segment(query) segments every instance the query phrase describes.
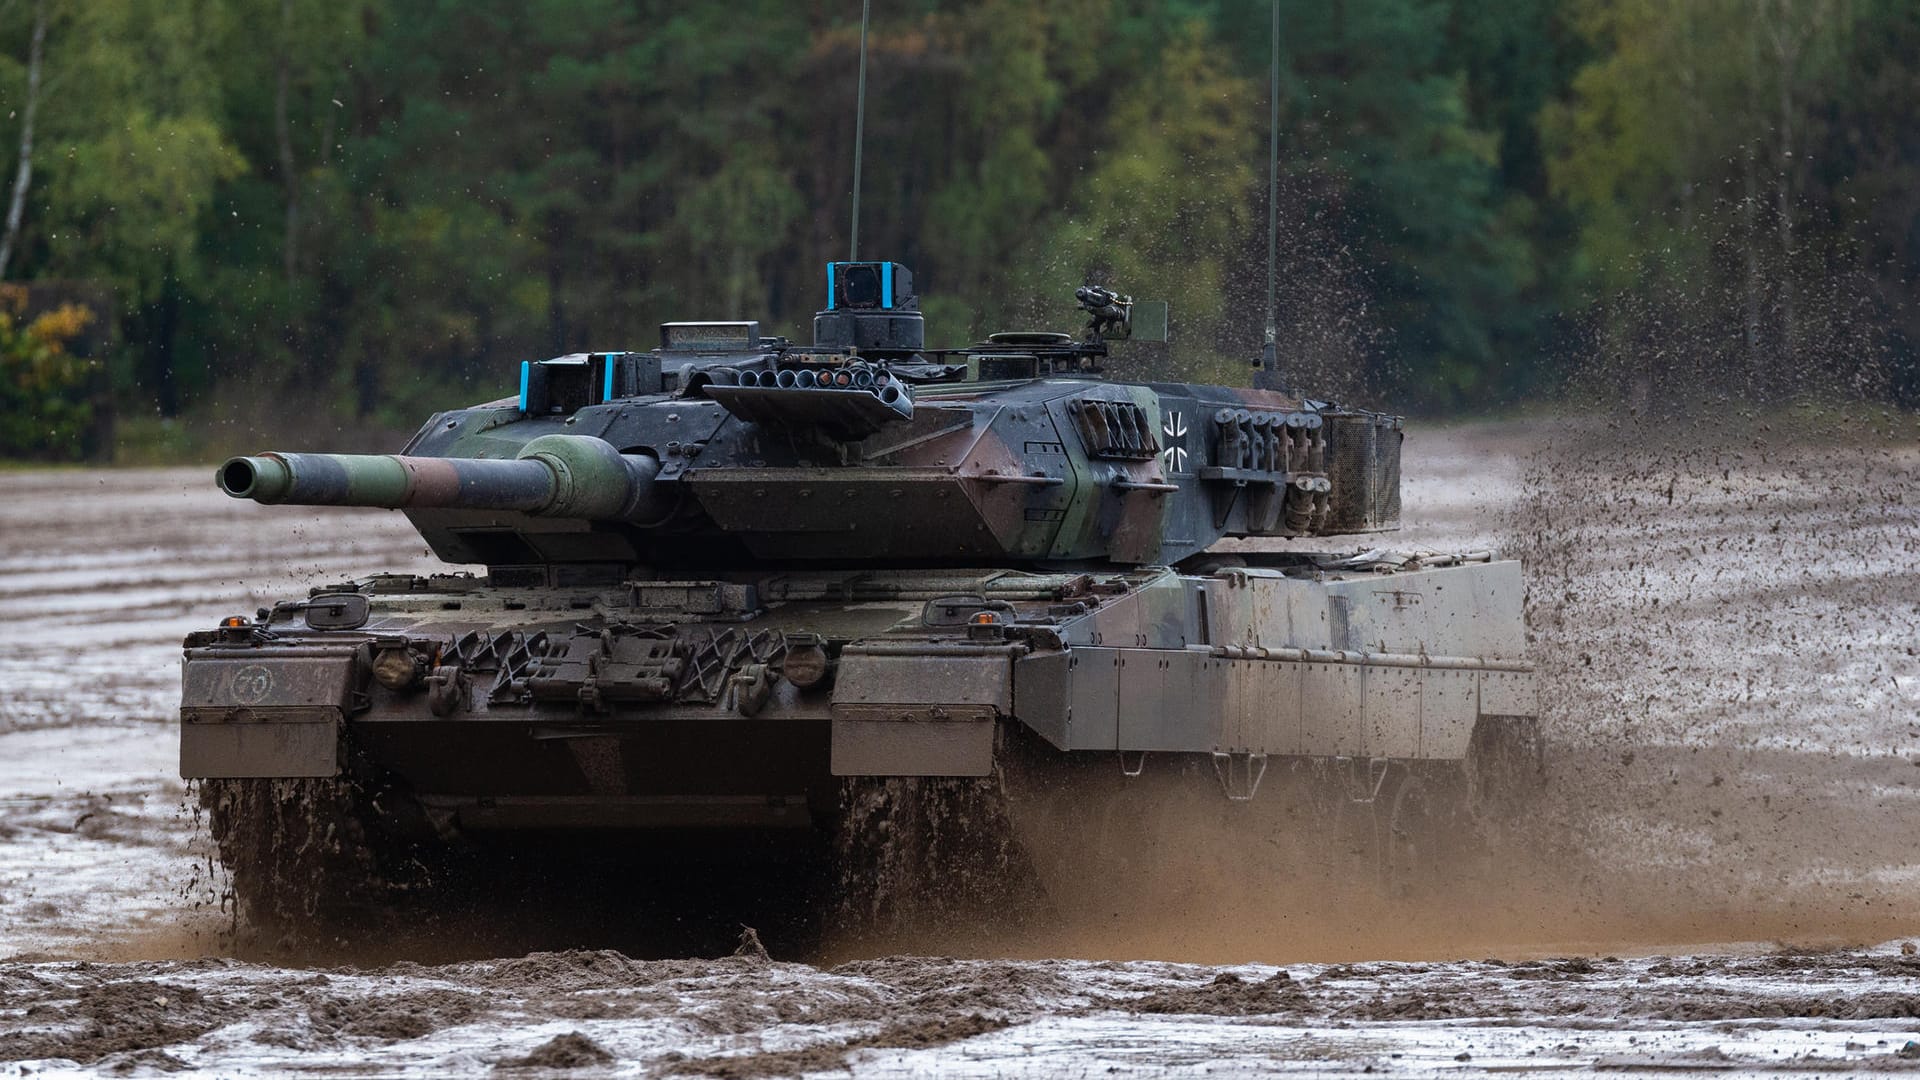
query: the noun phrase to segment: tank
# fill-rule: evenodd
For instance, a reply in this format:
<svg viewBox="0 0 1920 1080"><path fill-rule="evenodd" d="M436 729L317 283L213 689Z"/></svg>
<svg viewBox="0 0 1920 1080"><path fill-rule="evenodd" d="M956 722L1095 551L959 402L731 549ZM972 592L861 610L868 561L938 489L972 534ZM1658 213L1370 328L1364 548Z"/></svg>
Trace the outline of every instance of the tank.
<svg viewBox="0 0 1920 1080"><path fill-rule="evenodd" d="M1169 783L1273 832L1290 783L1340 804L1351 844L1396 889L1450 855L1429 837L1455 833L1538 768L1534 674L1526 657L1520 566L1487 553L1396 552L1369 539L1337 548L1299 542L1391 532L1399 525L1402 419L1273 389L1109 380L1102 369L1128 335L1131 301L1107 288L1081 288L1085 333L1004 333L966 347L929 349L908 268L880 262L829 264L810 344L763 336L756 322L669 322L654 349L573 354L519 365L516 395L432 416L397 456L273 452L227 461L216 476L226 494L263 503L381 507L403 512L449 573L337 582L188 636L184 656L180 773L197 781L243 917L258 925L342 922L421 904L452 866L521 844L675 852L675 867L721 851L792 851L828 925L900 924L975 907L1045 909L1085 875L1068 857L1086 800L1118 801L1150 816Z"/></svg>

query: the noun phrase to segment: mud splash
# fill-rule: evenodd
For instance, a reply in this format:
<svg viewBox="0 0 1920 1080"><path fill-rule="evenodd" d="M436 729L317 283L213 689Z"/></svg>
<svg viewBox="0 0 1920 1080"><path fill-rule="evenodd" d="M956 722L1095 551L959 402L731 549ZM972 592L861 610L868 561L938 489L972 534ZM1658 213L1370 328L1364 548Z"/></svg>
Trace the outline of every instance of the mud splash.
<svg viewBox="0 0 1920 1080"><path fill-rule="evenodd" d="M1517 454L1504 476L1495 457L1441 459L1452 483L1417 476L1412 486L1429 497L1394 544L1496 546L1527 560L1532 651L1540 669L1549 772L1539 800L1476 854L1445 866L1412 903L1394 903L1361 886L1368 869L1341 857L1342 813L1303 799L1250 812L1191 784L1166 776L1148 814L1105 819L1075 792L1055 850L1035 855L1069 863L1068 925L1010 947L1012 955L1162 956L1184 960L1523 957L1563 952L1649 951L1753 940L1827 945L1885 940L1920 927L1920 848L1920 648L1920 585L1908 568L1920 542L1920 517L1908 503L1920 474L1920 447L1826 415L1815 422L1774 424L1730 448L1726 429L1671 421L1582 421L1475 432L1471 441ZM1434 462L1431 450L1409 446L1409 462Z"/></svg>
<svg viewBox="0 0 1920 1080"><path fill-rule="evenodd" d="M312 970L228 961L149 960L217 950L181 890L204 891L205 838L169 777L178 634L253 601L234 581L263 581L268 594L418 558L399 520L355 521L385 546L338 546L338 524L274 532L197 489L204 476L106 478L146 527L117 526L58 484L0 476L11 552L0 561L1 667L17 689L0 722L0 901L0 954L37 958L0 964L0 1057L119 1071L203 1070L263 1076L298 1067L398 1073L535 1069L604 1051L614 1067L678 1073L774 1067L788 1053L877 1075L1272 1068L1283 1062L1328 1072L1583 1068L1609 1062L1677 1071L1711 1060L1738 1067L1909 1069L1920 973L1901 949L1829 950L1904 936L1919 925L1920 589L1910 570L1920 539L1920 449L1911 437L1737 419L1720 430L1625 418L1416 432L1409 447L1407 547L1500 547L1528 558L1534 654L1543 672L1550 749L1547 793L1516 838L1448 872L1418 899L1386 900L1355 886L1337 809L1277 798L1249 844L1221 799L1149 764L1148 779L1173 786L1152 817L1098 822L1089 807L1065 805L1067 865L1106 867L1134 885L1113 891L1087 876L1064 924L1043 932L935 936L905 931L826 956L944 950L997 960L865 959L825 968L747 958L650 962L597 950L425 966L390 959L512 954L531 909L509 905L499 934L397 937L355 966ZM659 917L659 908L584 903L579 940L603 943ZM625 868L581 885L597 895L633 896ZM1287 962L1286 970L1146 962L1143 956L1212 963ZM531 860L512 880L536 880L550 864ZM792 955L792 938L768 932L771 951ZM259 578L293 551L293 574Z"/></svg>
<svg viewBox="0 0 1920 1080"><path fill-rule="evenodd" d="M412 1073L634 1068L652 1075L755 1077L850 1069L865 1075L1050 1075L1063 1068L1271 1070L1277 1061L1314 1061L1323 1072L1422 1073L1438 1068L1547 1071L1587 1068L1630 1054L1658 1068L1683 1069L1687 1055L1720 1054L1727 1068L1775 1067L1813 1060L1844 1068L1912 1068L1900 1052L1920 1010L1920 962L1892 948L1865 952L1784 952L1704 959L1565 958L1508 964L1500 961L1214 968L1148 962L980 961L895 957L826 969L747 958L643 962L604 952L538 954L514 961L297 972L227 961L0 966L0 1062L66 1063L111 1072L186 1068L262 1076L293 1068Z"/></svg>

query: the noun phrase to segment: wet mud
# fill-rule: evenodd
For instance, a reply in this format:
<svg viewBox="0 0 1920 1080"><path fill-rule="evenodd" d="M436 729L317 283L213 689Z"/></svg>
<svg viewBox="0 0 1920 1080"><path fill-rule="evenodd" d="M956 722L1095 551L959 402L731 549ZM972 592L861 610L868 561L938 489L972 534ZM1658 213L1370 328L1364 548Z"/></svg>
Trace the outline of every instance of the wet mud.
<svg viewBox="0 0 1920 1080"><path fill-rule="evenodd" d="M861 1075L1049 1075L1120 1072L1177 1073L1202 1064L1215 1073L1497 1071L1575 1071L1630 1057L1654 1074L1688 1072L1714 1054L1728 1070L1920 1070L1907 1043L1920 1014L1920 962L1882 951L1786 952L1694 959L1578 958L1220 968L1159 962L988 961L902 956L823 968L747 957L643 962L603 950L537 954L509 961L294 971L221 960L11 965L0 979L0 1064L65 1062L104 1073L206 1070L228 1075L319 1069L379 1075L567 1070L659 1076L765 1077L852 1071Z"/></svg>
<svg viewBox="0 0 1920 1080"><path fill-rule="evenodd" d="M825 943L796 964L794 938L762 924L772 956L726 956L747 910L719 912L695 959L635 960L661 910L626 898L627 872L495 910L492 923L383 935L292 966L236 958L231 893L197 795L172 777L178 640L187 630L357 572L435 567L398 514L270 510L220 499L200 472L0 474L0 680L0 1075L49 1066L122 1074L441 1073L771 1076L852 1069L860 1075L1353 1072L1629 1070L1638 1075L1920 1068L1920 958L1900 943L1920 928L1920 541L1920 443L1855 426L1735 418L1722 425L1614 418L1414 431L1407 444L1407 528L1382 546L1498 549L1527 559L1532 653L1541 670L1548 773L1541 798L1485 844L1457 853L1418 896L1381 896L1348 861L1341 809L1287 796L1284 778L1249 807L1148 760L1151 814L1067 800L1048 811L1070 826L1049 851L1060 918L997 920L933 936L892 912L887 933ZM915 820L877 799L867 817L950 844L948 822ZM530 864L521 880L551 879L556 863ZM913 847L886 872L918 874Z"/></svg>

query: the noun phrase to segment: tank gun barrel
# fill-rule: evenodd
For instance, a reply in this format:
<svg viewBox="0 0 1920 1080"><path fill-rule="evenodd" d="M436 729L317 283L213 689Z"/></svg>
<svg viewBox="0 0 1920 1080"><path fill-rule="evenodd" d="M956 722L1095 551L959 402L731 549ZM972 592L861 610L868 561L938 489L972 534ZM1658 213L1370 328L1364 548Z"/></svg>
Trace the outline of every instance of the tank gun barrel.
<svg viewBox="0 0 1920 1080"><path fill-rule="evenodd" d="M514 460L473 458L273 452L231 459L218 468L217 483L230 496L267 504L336 505L394 508L433 507L524 512L532 515L597 520L639 520L658 516L652 491L660 462L646 454L623 454L609 442L592 436L548 435L529 441Z"/></svg>

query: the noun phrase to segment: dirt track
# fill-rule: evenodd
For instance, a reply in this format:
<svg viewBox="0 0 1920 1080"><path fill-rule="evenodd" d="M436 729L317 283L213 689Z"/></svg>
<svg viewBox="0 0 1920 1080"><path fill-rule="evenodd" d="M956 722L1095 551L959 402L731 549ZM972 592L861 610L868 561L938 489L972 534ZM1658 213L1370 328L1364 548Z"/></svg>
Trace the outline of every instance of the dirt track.
<svg viewBox="0 0 1920 1080"><path fill-rule="evenodd" d="M214 494L204 471L0 474L0 847L0 958L0 1072L50 1058L135 1072L190 1067L227 1074L305 1069L392 1074L578 1064L604 1071L767 1075L856 1064L862 1073L1057 1074L1184 1070L1350 1072L1615 1067L1667 1072L1744 1066L1806 1072L1919 1064L1894 1052L1920 1033L1920 960L1901 957L1896 939L1920 930L1920 587L1913 570L1920 517L1911 503L1920 452L1912 443L1587 424L1418 432L1408 444L1407 528L1392 546L1500 547L1528 558L1535 654L1543 673L1555 792L1501 879L1389 924L1356 912L1282 908L1229 866L1211 908L1139 921L1091 916L1060 937L1002 944L1001 952L1090 960L862 960L827 969L747 960L640 962L596 951L314 973L211 958L224 950L217 875L173 767L178 640L186 630L351 573L433 566L398 514L258 509ZM1579 954L1643 959L1530 961Z"/></svg>

